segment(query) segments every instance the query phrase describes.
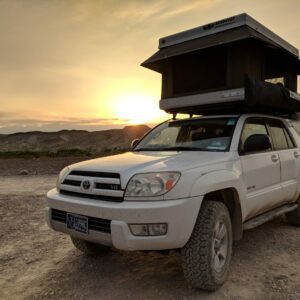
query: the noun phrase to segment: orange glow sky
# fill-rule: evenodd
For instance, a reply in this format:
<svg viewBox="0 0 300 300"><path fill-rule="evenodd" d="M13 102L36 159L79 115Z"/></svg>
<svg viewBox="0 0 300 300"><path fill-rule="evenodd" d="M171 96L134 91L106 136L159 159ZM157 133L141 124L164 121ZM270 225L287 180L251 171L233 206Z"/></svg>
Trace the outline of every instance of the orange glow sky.
<svg viewBox="0 0 300 300"><path fill-rule="evenodd" d="M138 65L156 51L159 37L167 35L240 13L246 12L298 48L300 47L300 0L193 0L189 1L175 0L171 1L161 0L55 0L51 1L31 0L0 0L0 133L8 133L17 131L75 129L99 130L137 123L155 123L170 117L159 110L158 103L160 96L160 75Z"/></svg>

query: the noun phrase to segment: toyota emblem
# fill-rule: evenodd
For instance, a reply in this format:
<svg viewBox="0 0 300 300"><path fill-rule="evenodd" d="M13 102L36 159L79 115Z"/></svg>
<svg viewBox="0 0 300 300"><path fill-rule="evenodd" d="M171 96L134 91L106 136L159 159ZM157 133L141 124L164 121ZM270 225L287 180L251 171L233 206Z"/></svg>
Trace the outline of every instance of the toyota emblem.
<svg viewBox="0 0 300 300"><path fill-rule="evenodd" d="M90 181L88 180L84 180L82 183L82 187L85 191L86 190L90 189L91 185Z"/></svg>

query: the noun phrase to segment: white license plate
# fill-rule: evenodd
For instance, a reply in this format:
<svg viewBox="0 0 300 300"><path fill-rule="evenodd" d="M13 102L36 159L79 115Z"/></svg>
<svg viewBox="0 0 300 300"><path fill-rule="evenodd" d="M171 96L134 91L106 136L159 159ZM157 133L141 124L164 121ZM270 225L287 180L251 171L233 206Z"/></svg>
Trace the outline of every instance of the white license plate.
<svg viewBox="0 0 300 300"><path fill-rule="evenodd" d="M67 228L83 233L88 234L88 217L83 216L75 214L69 213L67 213Z"/></svg>

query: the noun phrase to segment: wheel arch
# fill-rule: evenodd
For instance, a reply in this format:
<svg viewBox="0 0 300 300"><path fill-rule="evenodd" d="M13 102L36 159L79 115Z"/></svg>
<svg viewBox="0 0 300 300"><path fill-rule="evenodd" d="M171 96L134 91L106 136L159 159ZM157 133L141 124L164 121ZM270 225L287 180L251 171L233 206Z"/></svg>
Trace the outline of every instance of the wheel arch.
<svg viewBox="0 0 300 300"><path fill-rule="evenodd" d="M239 240L242 238L243 232L243 223L241 203L239 197L239 195L236 189L232 187L228 188L223 189L210 192L204 195L203 201L215 201L222 202L227 208L229 212L231 219L232 223L232 227L233 239L235 240Z"/></svg>

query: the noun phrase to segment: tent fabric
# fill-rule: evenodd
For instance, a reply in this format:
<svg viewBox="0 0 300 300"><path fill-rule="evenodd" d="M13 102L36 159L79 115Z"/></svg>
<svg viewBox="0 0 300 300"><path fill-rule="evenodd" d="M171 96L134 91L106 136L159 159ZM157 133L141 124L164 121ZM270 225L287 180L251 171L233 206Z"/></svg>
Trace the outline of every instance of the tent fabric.
<svg viewBox="0 0 300 300"><path fill-rule="evenodd" d="M266 82L253 78L247 76L245 80L245 98L246 104L250 110L266 112L271 113L292 113L296 111L300 111L300 103L296 100L290 98L290 91L280 84L274 84Z"/></svg>
<svg viewBox="0 0 300 300"><path fill-rule="evenodd" d="M142 66L156 71L161 72L161 61L169 58L188 53L207 48L220 45L238 41L251 38L257 39L262 41L274 47L281 48L277 44L272 41L248 26L242 26L237 28L231 29L226 31L203 37L185 42L164 48L161 49L148 59L140 65ZM300 64L299 67L300 70Z"/></svg>
<svg viewBox="0 0 300 300"><path fill-rule="evenodd" d="M229 113L233 114L248 113L261 113L284 116L287 115L292 115L296 113L300 113L300 101L295 98L291 97L290 91L282 85L278 84L274 84L259 80L255 78L246 76L245 81L244 96L239 100L234 100L208 104L207 101L203 104L199 103L196 106L195 104L179 107L169 108L167 112L172 113L187 113L199 115L204 115L225 114ZM172 100L176 102L176 99Z"/></svg>

